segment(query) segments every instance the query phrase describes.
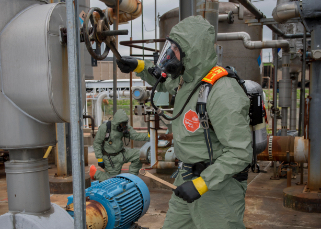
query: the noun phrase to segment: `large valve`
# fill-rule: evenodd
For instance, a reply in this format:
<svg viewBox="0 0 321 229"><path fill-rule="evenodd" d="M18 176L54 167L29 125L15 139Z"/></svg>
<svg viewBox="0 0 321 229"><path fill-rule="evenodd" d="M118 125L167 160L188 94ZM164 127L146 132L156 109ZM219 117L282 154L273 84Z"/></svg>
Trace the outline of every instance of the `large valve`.
<svg viewBox="0 0 321 229"><path fill-rule="evenodd" d="M109 52L110 49L118 60L120 60L121 56L115 46L115 42L116 40L114 36L117 35L128 35L128 30L115 30L111 31L110 28L108 19L104 13L101 9L97 7L92 7L87 14L83 24L83 34L85 43L88 51L92 57L98 60L102 60L105 59ZM92 47L92 42L96 42L96 49L100 51L101 44L104 43L106 44L106 47L102 54L96 53ZM98 13L99 17L95 17L99 19L95 19L94 12Z"/></svg>

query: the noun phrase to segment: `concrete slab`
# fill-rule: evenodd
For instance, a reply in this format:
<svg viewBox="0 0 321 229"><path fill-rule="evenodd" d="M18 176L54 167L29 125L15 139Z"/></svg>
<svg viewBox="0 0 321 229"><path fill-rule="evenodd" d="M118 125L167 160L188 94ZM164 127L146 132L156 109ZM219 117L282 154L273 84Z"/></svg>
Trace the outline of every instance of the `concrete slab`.
<svg viewBox="0 0 321 229"><path fill-rule="evenodd" d="M258 229L265 229L276 228L274 229L297 228L307 229L314 228L321 228L321 213L306 213L297 211L283 207L283 189L286 188L286 179L274 180L269 180L273 172L273 168L269 166L269 162L259 162L261 170L265 169L268 173L249 173L248 188L245 199L246 203L246 207L244 221L247 228ZM151 203L148 211L138 222L140 226L152 229L157 229L161 228L165 219L168 208L168 203L173 191L161 189L150 189L151 199ZM5 174L3 165L0 165L0 215L6 213L8 209ZM69 195L51 194L51 202L63 207L65 207ZM90 164L94 164L99 169L97 161L91 147L90 146L88 155L89 165L85 168L85 172L88 173ZM49 170L49 174L54 175L57 171L54 165L50 165L53 167ZM149 178L141 177L148 186L151 187L151 182ZM123 165L122 172L128 172L129 163ZM292 185L299 181L299 175L298 178L292 180ZM307 171L305 168L304 180L307 181Z"/></svg>

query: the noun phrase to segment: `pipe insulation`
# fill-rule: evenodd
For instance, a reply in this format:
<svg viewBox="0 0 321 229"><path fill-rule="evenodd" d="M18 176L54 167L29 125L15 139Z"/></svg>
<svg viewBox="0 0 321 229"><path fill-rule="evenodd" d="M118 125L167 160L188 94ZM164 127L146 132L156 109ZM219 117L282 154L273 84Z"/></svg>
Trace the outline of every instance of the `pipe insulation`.
<svg viewBox="0 0 321 229"><path fill-rule="evenodd" d="M296 3L298 2L285 2L287 3L282 3L276 6L273 10L272 15L274 20L280 23L284 23L288 20L292 18L298 17L300 16L299 9L299 5Z"/></svg>

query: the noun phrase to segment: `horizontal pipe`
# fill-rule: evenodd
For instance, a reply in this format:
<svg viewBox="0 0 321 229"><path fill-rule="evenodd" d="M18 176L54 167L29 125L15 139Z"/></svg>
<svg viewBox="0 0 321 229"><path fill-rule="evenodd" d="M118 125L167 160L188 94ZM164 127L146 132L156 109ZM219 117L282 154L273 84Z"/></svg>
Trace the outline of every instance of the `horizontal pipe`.
<svg viewBox="0 0 321 229"><path fill-rule="evenodd" d="M123 35L128 35L128 30L109 30L111 31L106 31L102 32L102 35L104 36L108 36Z"/></svg>
<svg viewBox="0 0 321 229"><path fill-rule="evenodd" d="M238 0L240 4L241 4L251 12L257 19L266 18L266 16L260 11L248 0ZM275 33L279 36L284 38L287 39L299 38L303 38L304 35L302 33L300 34L286 34L281 30L275 26L268 24L270 25L265 25L269 28Z"/></svg>
<svg viewBox="0 0 321 229"><path fill-rule="evenodd" d="M289 153L291 162L296 162L301 163L299 162L308 163L309 145L309 140L302 138L304 137L282 136L268 136L268 147L261 153L257 155L257 159L263 161L288 161L287 153Z"/></svg>
<svg viewBox="0 0 321 229"><path fill-rule="evenodd" d="M152 167L154 169L164 169L177 168L177 165L176 167L175 162L158 161L157 161Z"/></svg>
<svg viewBox="0 0 321 229"><path fill-rule="evenodd" d="M219 17L218 17L220 22L225 21L229 20L228 19L228 14L220 14Z"/></svg>
<svg viewBox="0 0 321 229"><path fill-rule="evenodd" d="M283 23L292 18L298 17L300 16L297 2L285 2L287 3L282 3L276 6L273 10L272 15L274 20L280 23Z"/></svg>
<svg viewBox="0 0 321 229"><path fill-rule="evenodd" d="M277 48L283 48L285 52L289 52L289 42L285 40L262 41L251 41L251 38L249 34L245 32L234 32L230 33L218 33L217 36L217 40L220 41L239 40L243 40L243 42L244 46L248 49L258 49Z"/></svg>

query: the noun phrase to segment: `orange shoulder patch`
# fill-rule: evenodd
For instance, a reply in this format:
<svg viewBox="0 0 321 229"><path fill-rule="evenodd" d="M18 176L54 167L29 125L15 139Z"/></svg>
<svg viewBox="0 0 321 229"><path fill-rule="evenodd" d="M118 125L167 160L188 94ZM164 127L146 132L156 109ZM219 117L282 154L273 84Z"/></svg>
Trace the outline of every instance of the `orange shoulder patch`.
<svg viewBox="0 0 321 229"><path fill-rule="evenodd" d="M213 67L210 71L202 80L202 81L212 84L213 86L215 82L222 77L226 76L227 74L228 76L228 72L223 68L218 66L214 66L216 67Z"/></svg>

